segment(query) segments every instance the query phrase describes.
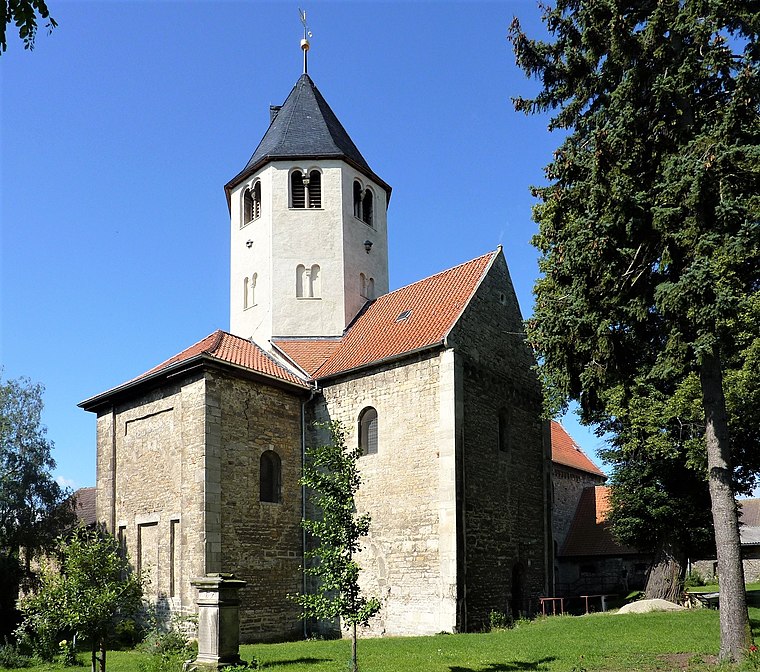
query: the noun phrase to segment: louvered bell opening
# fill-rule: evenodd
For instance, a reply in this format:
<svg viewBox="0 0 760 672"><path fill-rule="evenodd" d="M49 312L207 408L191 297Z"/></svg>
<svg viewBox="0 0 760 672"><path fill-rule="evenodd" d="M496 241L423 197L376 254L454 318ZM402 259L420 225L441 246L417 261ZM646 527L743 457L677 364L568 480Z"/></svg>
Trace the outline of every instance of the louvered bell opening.
<svg viewBox="0 0 760 672"><path fill-rule="evenodd" d="M254 187L252 209L253 218L256 219L260 217L261 213L261 183L258 181Z"/></svg>
<svg viewBox="0 0 760 672"><path fill-rule="evenodd" d="M362 192L361 185L356 180L353 184L353 206L354 216L359 219L361 219L362 211L361 212L362 198Z"/></svg>
<svg viewBox="0 0 760 672"><path fill-rule="evenodd" d="M253 201L250 190L246 188L244 195L243 202L244 200L244 213L243 222L244 224L250 222L254 218L253 211Z"/></svg>
<svg viewBox="0 0 760 672"><path fill-rule="evenodd" d="M373 227L373 198L372 193L368 188L364 194L362 205L362 218L364 222Z"/></svg>
<svg viewBox="0 0 760 672"><path fill-rule="evenodd" d="M305 208L305 186L303 182L303 174L299 171L294 171L291 175L291 208Z"/></svg>
<svg viewBox="0 0 760 672"><path fill-rule="evenodd" d="M309 178L308 193L309 191L309 208L321 208L321 173L315 170L310 173Z"/></svg>

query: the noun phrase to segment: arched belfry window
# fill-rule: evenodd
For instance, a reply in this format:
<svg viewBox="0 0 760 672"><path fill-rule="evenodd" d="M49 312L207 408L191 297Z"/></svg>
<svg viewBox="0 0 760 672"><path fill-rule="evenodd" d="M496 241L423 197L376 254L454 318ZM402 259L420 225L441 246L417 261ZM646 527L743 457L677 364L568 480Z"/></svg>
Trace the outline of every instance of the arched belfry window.
<svg viewBox="0 0 760 672"><path fill-rule="evenodd" d="M372 407L368 407L363 409L359 416L359 446L363 455L374 454L378 453L378 415L376 410Z"/></svg>
<svg viewBox="0 0 760 672"><path fill-rule="evenodd" d="M306 198L306 191L303 174L298 170L296 170L291 173L291 208L305 208Z"/></svg>
<svg viewBox="0 0 760 672"><path fill-rule="evenodd" d="M370 189L366 189L362 199L362 219L367 225L373 226L373 213L374 209L373 204L373 195Z"/></svg>
<svg viewBox="0 0 760 672"><path fill-rule="evenodd" d="M258 180L253 187L253 219L259 218L261 214L261 184Z"/></svg>
<svg viewBox="0 0 760 672"><path fill-rule="evenodd" d="M290 200L291 208L301 209L306 208L322 208L321 191L321 173L317 170L312 170L307 176L299 170L295 170L291 173L290 180Z"/></svg>
<svg viewBox="0 0 760 672"><path fill-rule="evenodd" d="M261 454L260 463L260 501L267 502L277 503L281 501L281 461L279 455L274 451L268 450Z"/></svg>
<svg viewBox="0 0 760 672"><path fill-rule="evenodd" d="M361 185L358 181L354 181L353 186L353 208L354 216L358 219L362 219L362 189Z"/></svg>
<svg viewBox="0 0 760 672"><path fill-rule="evenodd" d="M261 211L261 183L258 181L251 187L246 188L243 195L243 220L242 224L244 225L260 217Z"/></svg>
<svg viewBox="0 0 760 672"><path fill-rule="evenodd" d="M317 170L312 170L309 175L308 192L308 208L321 208L321 173Z"/></svg>

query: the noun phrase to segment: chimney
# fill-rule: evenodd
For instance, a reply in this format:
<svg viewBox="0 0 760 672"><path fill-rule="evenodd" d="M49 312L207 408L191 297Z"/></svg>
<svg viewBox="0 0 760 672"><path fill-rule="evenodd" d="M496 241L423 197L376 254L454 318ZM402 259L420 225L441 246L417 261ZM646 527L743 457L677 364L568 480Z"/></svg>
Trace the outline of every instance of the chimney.
<svg viewBox="0 0 760 672"><path fill-rule="evenodd" d="M270 105L270 125L275 120L282 106L280 105Z"/></svg>

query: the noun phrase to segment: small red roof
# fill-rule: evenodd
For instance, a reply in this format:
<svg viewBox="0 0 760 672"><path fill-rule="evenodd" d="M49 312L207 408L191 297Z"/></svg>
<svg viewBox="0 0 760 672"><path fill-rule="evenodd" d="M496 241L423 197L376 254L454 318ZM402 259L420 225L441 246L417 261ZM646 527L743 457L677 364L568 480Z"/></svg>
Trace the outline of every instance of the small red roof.
<svg viewBox="0 0 760 672"><path fill-rule="evenodd" d="M620 544L613 538L607 518L610 507L610 488L606 486L592 486L584 489L581 495L575 515L560 555L565 556L613 556L633 554L639 553L634 549Z"/></svg>
<svg viewBox="0 0 760 672"><path fill-rule="evenodd" d="M551 430L552 461L556 463L595 475L606 479L606 476L582 450L559 423L551 421Z"/></svg>
<svg viewBox="0 0 760 672"><path fill-rule="evenodd" d="M299 377L279 363L275 359L249 340L238 337L223 331L218 330L203 339L137 377L125 383L80 403L80 407L91 410L99 403L115 393L171 368L198 358L203 358L237 366L273 379L283 381L304 388L309 388L308 382Z"/></svg>
<svg viewBox="0 0 760 672"><path fill-rule="evenodd" d="M324 378L441 343L457 321L499 251L495 251L379 297L362 312L349 327L340 344L321 367L313 373L315 378Z"/></svg>
<svg viewBox="0 0 760 672"><path fill-rule="evenodd" d="M222 362L239 366L273 378L296 384L303 387L308 387L307 383L280 364L252 341L230 334L221 330L217 330L210 335L131 381L135 382L169 367L202 355Z"/></svg>
<svg viewBox="0 0 760 672"><path fill-rule="evenodd" d="M341 345L341 341L337 339L333 340L319 339L274 339L272 343L311 377Z"/></svg>

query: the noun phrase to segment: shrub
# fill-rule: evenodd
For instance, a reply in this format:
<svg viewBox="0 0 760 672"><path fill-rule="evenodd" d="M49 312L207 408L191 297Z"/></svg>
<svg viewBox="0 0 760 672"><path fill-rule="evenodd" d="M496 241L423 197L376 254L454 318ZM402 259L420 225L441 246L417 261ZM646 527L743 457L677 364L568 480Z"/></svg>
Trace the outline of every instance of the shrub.
<svg viewBox="0 0 760 672"><path fill-rule="evenodd" d="M149 659L140 665L141 672L180 672L185 662L195 658L197 654L197 643L189 641L185 632L177 627L164 630L159 627L155 627L148 631L144 639L138 647L140 651L150 654Z"/></svg>
<svg viewBox="0 0 760 672"><path fill-rule="evenodd" d="M22 668L29 667L31 663L30 658L22 654L19 650L18 646L6 640L4 644L0 645L0 668L12 669L13 668Z"/></svg>
<svg viewBox="0 0 760 672"><path fill-rule="evenodd" d="M189 651L190 647L189 643L185 635L180 631L173 629L166 631L158 629L153 629L148 632L143 640L138 647L139 650L152 655L160 655L174 653L184 653Z"/></svg>
<svg viewBox="0 0 760 672"><path fill-rule="evenodd" d="M79 664L77 660L75 642L71 640L64 639L59 642L59 655L61 663L66 667L71 667Z"/></svg>
<svg viewBox="0 0 760 672"><path fill-rule="evenodd" d="M510 629L514 626L514 621L512 616L503 612L495 610L492 610L489 615L489 625L491 631Z"/></svg>
<svg viewBox="0 0 760 672"><path fill-rule="evenodd" d="M686 576L684 583L684 588L698 587L706 585L706 579L702 575L697 569L692 569Z"/></svg>

